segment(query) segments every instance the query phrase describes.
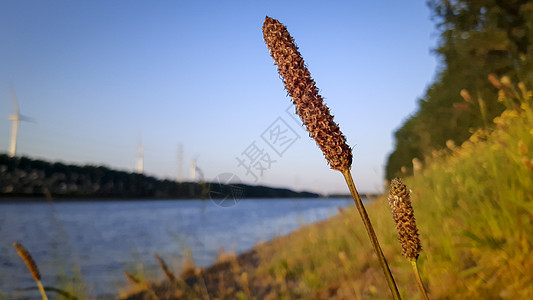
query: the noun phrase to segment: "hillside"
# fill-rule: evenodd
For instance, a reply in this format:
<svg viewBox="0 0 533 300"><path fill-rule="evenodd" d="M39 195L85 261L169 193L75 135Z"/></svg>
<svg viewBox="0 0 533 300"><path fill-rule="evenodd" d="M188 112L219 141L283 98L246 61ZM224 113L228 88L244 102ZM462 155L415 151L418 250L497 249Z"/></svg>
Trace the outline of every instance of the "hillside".
<svg viewBox="0 0 533 300"><path fill-rule="evenodd" d="M469 1L453 1L431 0L427 2L432 14L432 19L436 24L437 46L432 50L439 60L439 65L435 77L423 96L419 99L417 108L394 133L395 147L388 158L386 169L386 176L389 180L404 173L413 174L413 159L423 162L434 151L445 149L447 141L452 140L458 145L469 139L473 130L485 127L506 108L498 99L497 88L487 80L487 75L492 73L499 77L507 76L514 82L522 81L530 87L533 83L533 1L491 1L487 0Z"/></svg>
<svg viewBox="0 0 533 300"><path fill-rule="evenodd" d="M127 198L131 199L150 198L195 199L213 197L215 193L210 193L212 186L210 182L179 182L168 180L162 180L141 174L114 170L101 166L86 166L68 165L61 163L54 163L22 157L11 158L3 153L0 157L0 197L31 197L44 199L44 197L65 198ZM273 198L304 197L311 198L318 197L318 194L306 192L297 192L287 189L248 185L242 184L225 185L215 184L217 189L229 191L236 188L243 192L238 197L257 198Z"/></svg>

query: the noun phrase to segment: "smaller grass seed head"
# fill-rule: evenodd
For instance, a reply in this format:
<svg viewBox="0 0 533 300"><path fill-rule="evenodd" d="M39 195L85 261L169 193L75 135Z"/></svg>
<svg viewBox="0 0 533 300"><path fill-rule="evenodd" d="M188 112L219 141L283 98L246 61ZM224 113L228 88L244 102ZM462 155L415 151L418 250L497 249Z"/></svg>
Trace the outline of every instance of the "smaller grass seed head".
<svg viewBox="0 0 533 300"><path fill-rule="evenodd" d="M160 255L156 253L154 256L158 262L159 265L165 274L165 275L170 282L175 282L176 280L175 274L172 272L166 263L160 256Z"/></svg>
<svg viewBox="0 0 533 300"><path fill-rule="evenodd" d="M396 225L396 229L399 235L399 239L402 249L402 254L409 259L416 259L421 251L421 247L418 230L415 220L414 213L411 203L410 194L402 180L398 178L396 178L391 181L389 197L388 198L390 207L391 207L393 219Z"/></svg>
<svg viewBox="0 0 533 300"><path fill-rule="evenodd" d="M32 277L36 282L41 280L41 276L38 268L34 260L30 254L25 247L24 247L20 244L14 241L13 245L19 255L26 265L31 274Z"/></svg>
<svg viewBox="0 0 533 300"><path fill-rule="evenodd" d="M132 274L127 271L124 271L124 274L126 278L131 284L136 285L141 285L142 283L142 281Z"/></svg>
<svg viewBox="0 0 533 300"><path fill-rule="evenodd" d="M502 84L496 75L492 73L491 72L488 76L488 80L490 81L492 85L498 89L502 89Z"/></svg>
<svg viewBox="0 0 533 300"><path fill-rule="evenodd" d="M471 103L472 103L472 101L471 97L469 93L466 89L462 89L460 92L460 94L465 101Z"/></svg>

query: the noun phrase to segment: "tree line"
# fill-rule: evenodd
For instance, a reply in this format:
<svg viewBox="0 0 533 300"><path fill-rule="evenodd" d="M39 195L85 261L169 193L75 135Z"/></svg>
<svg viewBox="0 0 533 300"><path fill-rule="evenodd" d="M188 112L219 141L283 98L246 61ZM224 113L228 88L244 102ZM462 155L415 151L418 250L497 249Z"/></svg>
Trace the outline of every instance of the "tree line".
<svg viewBox="0 0 533 300"><path fill-rule="evenodd" d="M504 105L498 101L496 88L490 83L489 74L499 77L508 76L513 81L521 81L530 86L533 82L532 70L533 60L533 1L521 0L431 0L427 2L433 17L439 37L437 48L433 50L439 59L439 68L433 83L429 87L422 98L418 100L418 110L408 118L394 134L395 140L395 148L388 158L386 169L386 176L389 180L401 174L413 174L413 158L422 161L434 151L444 148L448 143L462 144L476 128L489 126L493 118L504 110Z"/></svg>
<svg viewBox="0 0 533 300"><path fill-rule="evenodd" d="M238 197L249 198L267 198L306 197L311 198L318 197L318 194L306 192L296 192L288 189L240 184L223 184L204 182L178 182L173 180L161 179L136 173L115 170L102 166L84 166L70 165L57 162L53 163L41 160L36 160L26 157L16 157L12 158L0 153L0 197L35 197L44 199L67 198L89 198L93 199L112 198L138 199L147 198L196 199L214 198L228 196L231 191L239 191ZM224 193L210 193L214 189Z"/></svg>

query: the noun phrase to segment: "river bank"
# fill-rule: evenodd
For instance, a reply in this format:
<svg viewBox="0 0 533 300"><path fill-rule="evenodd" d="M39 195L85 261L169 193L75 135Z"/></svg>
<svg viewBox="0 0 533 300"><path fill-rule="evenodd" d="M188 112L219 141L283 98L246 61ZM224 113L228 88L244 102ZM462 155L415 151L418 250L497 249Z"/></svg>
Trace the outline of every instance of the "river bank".
<svg viewBox="0 0 533 300"><path fill-rule="evenodd" d="M160 299L341 299L365 299L369 298L386 299L389 292L374 253L365 239L365 234L355 209L352 205L347 208L338 208L339 214L317 223L305 226L296 231L284 236L277 237L271 241L262 243L239 255L228 253L221 253L218 262L206 268L196 268L191 265L172 275L165 274L164 267L159 270L159 275L165 278L159 281L144 280L130 281L128 288L120 295L122 300L149 299L155 295ZM375 219L385 208L382 197L367 205L369 214ZM391 265L395 271L403 269L395 256L391 261ZM384 252L390 256L395 250L393 243L387 243ZM380 225L392 225L392 220L377 218ZM409 290L416 289L414 284Z"/></svg>
<svg viewBox="0 0 533 300"><path fill-rule="evenodd" d="M519 105L507 110L493 120L494 127L476 130L462 146L447 142L448 147L432 153L415 175L404 180L411 192L411 199L422 246L418 262L423 283L427 288L431 299L533 299L533 258L531 254L533 247L533 160L533 113L532 92L527 92ZM160 299L350 299L390 299L391 295L356 209L351 208L325 221L304 227L291 234L257 246L249 252L205 269L190 268L174 283L151 281L143 282L135 288L144 290L122 295L124 299L136 299L156 293ZM408 260L401 255L401 249L386 197L381 197L366 206L383 251L403 299L422 299Z"/></svg>
<svg viewBox="0 0 533 300"><path fill-rule="evenodd" d="M297 231L284 236L278 237L271 241L261 243L239 255L231 253L220 253L218 262L206 268L195 268L192 264L182 270L177 274L168 268L165 262L160 263L160 272L164 280L157 282L143 281L134 276L129 278L130 288L119 298L126 300L148 299L157 297L159 299L204 299L208 298L223 299L277 299L281 298L293 299L297 298L308 299L311 291L298 291L299 282L298 278L292 278L290 273L278 274L264 268L274 261L275 253L295 239L297 239L307 232L317 230L323 230L335 220L346 217L347 209L338 208L342 215L333 216L329 219L304 227ZM340 286L333 285L322 291L311 293L322 299L342 299L337 297L339 292ZM350 213L356 212L349 209Z"/></svg>

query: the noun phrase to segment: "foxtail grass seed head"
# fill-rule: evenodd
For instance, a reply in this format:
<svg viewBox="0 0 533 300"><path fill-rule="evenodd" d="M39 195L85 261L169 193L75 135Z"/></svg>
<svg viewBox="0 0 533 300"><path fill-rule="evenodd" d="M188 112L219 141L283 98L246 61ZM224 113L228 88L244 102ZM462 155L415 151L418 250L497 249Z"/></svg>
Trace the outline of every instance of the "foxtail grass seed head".
<svg viewBox="0 0 533 300"><path fill-rule="evenodd" d="M528 91L524 83L525 82L519 82L518 85L519 90L521 91L522 97L526 99L529 98L530 93L528 93Z"/></svg>
<svg viewBox="0 0 533 300"><path fill-rule="evenodd" d="M519 152L522 155L526 155L528 153L528 149L527 145L522 141L524 140L519 140L518 144Z"/></svg>
<svg viewBox="0 0 533 300"><path fill-rule="evenodd" d="M37 282L41 280L41 276L38 268L35 262L29 252L20 244L14 241L13 245L17 252L26 265L31 274L33 279Z"/></svg>
<svg viewBox="0 0 533 300"><path fill-rule="evenodd" d="M142 284L141 280L136 277L132 274L126 271L124 271L124 274L126 278L131 284L136 285L140 285Z"/></svg>
<svg viewBox="0 0 533 300"><path fill-rule="evenodd" d="M524 156L523 158L523 162L526 167L529 171L533 172L533 158L530 159L530 158Z"/></svg>
<svg viewBox="0 0 533 300"><path fill-rule="evenodd" d="M447 148L453 151L457 149L457 147L454 141L450 139L446 141L446 144Z"/></svg>
<svg viewBox="0 0 533 300"><path fill-rule="evenodd" d="M410 259L416 259L421 251L421 246L417 227L415 221L414 212L411 204L410 195L405 185L399 178L396 178L391 181L389 198L388 198L390 207L391 205L393 219L396 225L396 229L399 235L399 241L401 245L403 255Z"/></svg>
<svg viewBox="0 0 533 300"><path fill-rule="evenodd" d="M165 274L165 275L170 282L175 282L176 280L175 274L171 271L165 261L156 253L154 256L158 262L159 265Z"/></svg>
<svg viewBox="0 0 533 300"><path fill-rule="evenodd" d="M496 75L492 73L491 72L488 76L488 78L492 85L498 89L501 89L502 87L502 85L500 81Z"/></svg>
<svg viewBox="0 0 533 300"><path fill-rule="evenodd" d="M513 88L513 86L511 80L508 76L504 76L500 78L500 82L505 86L509 88Z"/></svg>
<svg viewBox="0 0 533 300"><path fill-rule="evenodd" d="M460 92L460 94L465 101L471 103L472 103L472 101L471 97L469 93L466 89L462 89Z"/></svg>
<svg viewBox="0 0 533 300"><path fill-rule="evenodd" d="M262 29L265 42L274 61L288 93L296 107L296 113L300 116L310 135L315 141L322 151L331 168L340 171L349 170L352 162L352 155L351 148L347 145L346 140L339 127L334 121L329 109L324 103L322 96L318 94L318 89L315 84L293 39L284 25L277 20L266 16Z"/></svg>

